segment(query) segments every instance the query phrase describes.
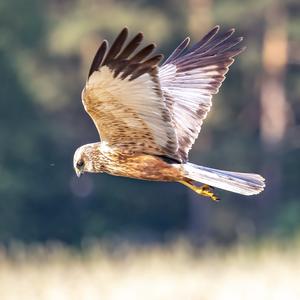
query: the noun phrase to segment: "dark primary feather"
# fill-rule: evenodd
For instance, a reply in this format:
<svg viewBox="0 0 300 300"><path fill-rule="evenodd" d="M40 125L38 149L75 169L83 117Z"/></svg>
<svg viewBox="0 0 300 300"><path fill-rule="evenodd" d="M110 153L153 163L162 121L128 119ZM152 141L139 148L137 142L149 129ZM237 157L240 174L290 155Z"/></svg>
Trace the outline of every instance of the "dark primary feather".
<svg viewBox="0 0 300 300"><path fill-rule="evenodd" d="M132 72L132 75L130 79L133 80L145 73L152 73L153 69L153 66L157 66L158 63L162 60L163 56L164 55L159 54L152 57L146 61L143 62L136 70Z"/></svg>
<svg viewBox="0 0 300 300"><path fill-rule="evenodd" d="M108 47L108 42L105 40L104 40L98 49L90 67L90 69L88 73L88 78L90 77L93 72L98 70L103 60L105 54Z"/></svg>
<svg viewBox="0 0 300 300"><path fill-rule="evenodd" d="M128 44L124 49L120 55L119 55L118 59L121 60L126 58L132 53L136 50L141 43L143 39L143 35L142 33L138 33Z"/></svg>
<svg viewBox="0 0 300 300"><path fill-rule="evenodd" d="M143 39L143 34L139 33L130 40L126 46L126 42L128 35L128 29L125 27L117 37L108 51L107 52L108 45L107 41L104 41L99 48L92 63L88 76L89 77L102 66L108 66L114 73L115 78L120 75L122 80L129 77L129 80L133 80L142 75L148 73L154 76L156 72L158 63L160 62L163 56L161 55L155 55L149 58L150 55L155 48L155 44L150 44L137 51L136 51Z"/></svg>
<svg viewBox="0 0 300 300"><path fill-rule="evenodd" d="M115 40L109 50L103 63L103 65L106 65L116 57L120 52L127 38L128 34L128 29L125 27L120 33Z"/></svg>
<svg viewBox="0 0 300 300"><path fill-rule="evenodd" d="M131 63L136 63L141 61L146 58L146 57L152 53L155 48L155 45L153 44L149 44L149 45L145 47L135 54L130 60Z"/></svg>

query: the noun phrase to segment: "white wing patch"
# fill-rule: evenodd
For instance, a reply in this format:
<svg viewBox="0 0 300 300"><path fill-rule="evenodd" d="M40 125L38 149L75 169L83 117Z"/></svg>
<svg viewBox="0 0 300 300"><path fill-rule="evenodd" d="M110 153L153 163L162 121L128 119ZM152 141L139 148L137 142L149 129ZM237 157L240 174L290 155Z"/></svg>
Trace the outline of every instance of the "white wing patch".
<svg viewBox="0 0 300 300"><path fill-rule="evenodd" d="M83 92L83 103L86 110L91 116L95 123L100 133L102 140L106 141L110 144L128 144L145 145L146 147L155 148L154 152L163 152L168 148L169 154L175 154L178 147L176 134L171 122L171 118L161 95L159 84L152 79L150 74L146 73L131 81L129 77L121 80L122 72L115 78L112 71L106 66L102 66L100 70L93 73L90 77Z"/></svg>

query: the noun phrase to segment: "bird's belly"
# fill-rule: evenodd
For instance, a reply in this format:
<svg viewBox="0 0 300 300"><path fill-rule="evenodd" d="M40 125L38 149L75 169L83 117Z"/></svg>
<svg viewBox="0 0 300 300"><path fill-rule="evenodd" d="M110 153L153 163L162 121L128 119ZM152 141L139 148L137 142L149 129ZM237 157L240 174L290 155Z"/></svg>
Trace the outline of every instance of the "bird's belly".
<svg viewBox="0 0 300 300"><path fill-rule="evenodd" d="M121 176L139 179L157 181L177 181L182 179L181 170L180 164L169 164L164 161L158 157L150 155L140 154L142 155L135 155L130 157L126 157L123 161L114 166L107 166L107 173L117 176Z"/></svg>

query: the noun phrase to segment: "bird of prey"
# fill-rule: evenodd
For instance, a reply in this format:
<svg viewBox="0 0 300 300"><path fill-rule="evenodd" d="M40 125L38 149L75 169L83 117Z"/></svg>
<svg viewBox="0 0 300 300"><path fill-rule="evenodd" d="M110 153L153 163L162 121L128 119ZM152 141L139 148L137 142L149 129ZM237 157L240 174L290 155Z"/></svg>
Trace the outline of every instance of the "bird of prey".
<svg viewBox="0 0 300 300"><path fill-rule="evenodd" d="M163 56L159 54L152 54L155 47L154 43L140 48L144 34L139 33L128 41L128 29L124 28L109 48L107 40L102 42L92 62L85 87L82 92L82 101L85 109L92 119L98 131L101 141L81 146L75 151L73 165L78 177L85 172L99 173L104 172L114 175L146 180L178 182L183 184L199 194L215 200L220 200L214 192L213 187L245 195L259 194L264 188L264 178L257 174L230 172L196 165L188 161L188 154L200 131L203 122L212 105L212 95L217 93L235 56L245 49L240 45L242 37L234 37L234 28L222 34L217 25L189 49L190 38L184 39L163 64L159 66ZM196 183L201 182L202 186Z"/></svg>

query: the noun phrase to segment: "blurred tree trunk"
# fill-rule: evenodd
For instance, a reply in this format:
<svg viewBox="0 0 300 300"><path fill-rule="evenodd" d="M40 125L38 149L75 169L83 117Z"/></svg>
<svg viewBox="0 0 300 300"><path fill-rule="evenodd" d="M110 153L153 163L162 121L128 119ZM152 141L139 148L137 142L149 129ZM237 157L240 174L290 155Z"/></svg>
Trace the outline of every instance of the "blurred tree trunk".
<svg viewBox="0 0 300 300"><path fill-rule="evenodd" d="M211 27L212 23L212 7L213 1L211 0L189 0L188 3L188 27L189 31L191 34L192 38L196 39L198 40L201 35L205 34L207 30Z"/></svg>
<svg viewBox="0 0 300 300"><path fill-rule="evenodd" d="M287 31L287 16L283 5L279 1L267 9L265 14L266 24L264 35L263 44L262 63L263 67L260 98L261 109L260 126L261 138L265 154L265 160L263 168L267 181L266 191L262 194L263 200L259 202L265 209L262 213L268 214L267 210L279 200L282 195L281 179L282 173L281 167L280 152L285 135L288 121L288 105L285 93L285 85L284 87L287 59L287 50L288 46Z"/></svg>
<svg viewBox="0 0 300 300"><path fill-rule="evenodd" d="M198 199L201 197L193 192L189 190L189 210L188 231L191 241L196 244L204 244L209 237L209 217L211 208L210 203L203 203L202 199ZM190 33L193 39L198 41L200 37L204 35L209 28L211 27L212 23L212 0L188 0L188 28Z"/></svg>

